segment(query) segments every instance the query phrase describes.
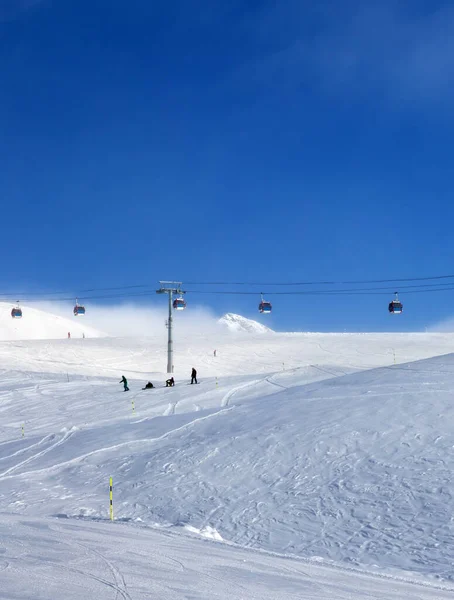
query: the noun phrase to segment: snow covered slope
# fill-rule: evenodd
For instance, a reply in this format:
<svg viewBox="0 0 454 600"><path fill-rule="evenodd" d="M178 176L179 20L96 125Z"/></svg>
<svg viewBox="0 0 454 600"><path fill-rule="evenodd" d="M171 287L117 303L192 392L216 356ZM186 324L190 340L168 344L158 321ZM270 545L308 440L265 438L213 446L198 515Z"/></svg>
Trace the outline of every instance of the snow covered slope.
<svg viewBox="0 0 454 600"><path fill-rule="evenodd" d="M0 344L0 598L124 598L273 599L327 600L393 599L438 600L454 597L452 523L454 419L454 355L446 355L453 343L450 335L436 334L300 335L240 336L239 344L228 332L217 343L218 357L212 357L213 338L178 338L175 360L179 368L175 388L164 388L165 339L81 339ZM113 477L115 523L109 523L108 477ZM201 385L187 385L190 365L198 368ZM122 371L129 376L130 393L124 393L118 382ZM427 357L429 353L445 355L406 364L398 361ZM158 386L153 390L141 391L148 377Z"/></svg>
<svg viewBox="0 0 454 600"><path fill-rule="evenodd" d="M256 333L263 333L272 332L272 330L258 322L233 313L227 313L218 320L218 324L227 328L231 331L237 332Z"/></svg>
<svg viewBox="0 0 454 600"><path fill-rule="evenodd" d="M51 314L47 312L26 306L21 306L23 314L22 318L18 318L12 319L11 314L12 304L8 303L0 302L0 340L21 340L44 339L54 339L67 338L68 332L74 337L82 337L83 333L87 337L101 337L105 334L91 327L86 326L82 317L65 318Z"/></svg>
<svg viewBox="0 0 454 600"><path fill-rule="evenodd" d="M173 347L176 378L188 378L192 367L197 368L200 378L251 375L264 375L278 371L305 368L309 377L308 381L380 366L404 363L454 351L454 337L450 334L317 334L237 334L222 330L216 333L183 335L176 329ZM162 380L166 379L167 353L167 332L162 326L157 336L137 339L129 338L66 339L51 341L0 342L0 366L5 369L24 369L28 371L117 377L123 374L129 377L146 378L154 374ZM217 348L217 357L213 356L213 348Z"/></svg>
<svg viewBox="0 0 454 600"><path fill-rule="evenodd" d="M69 519L62 516L43 519L0 514L1 558L1 600L181 600L453 600L454 589L441 582L416 582L410 577L377 576L350 568L327 567L320 561L309 561L263 552L254 552L232 545L196 537L181 530L150 528L138 523L85 518Z"/></svg>

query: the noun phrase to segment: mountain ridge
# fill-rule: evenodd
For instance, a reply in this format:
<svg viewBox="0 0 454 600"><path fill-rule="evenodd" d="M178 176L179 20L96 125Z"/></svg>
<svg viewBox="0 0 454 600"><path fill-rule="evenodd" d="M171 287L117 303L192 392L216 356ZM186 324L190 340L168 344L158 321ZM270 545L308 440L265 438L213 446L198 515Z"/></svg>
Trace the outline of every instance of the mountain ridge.
<svg viewBox="0 0 454 600"><path fill-rule="evenodd" d="M229 329L230 331L235 332L257 333L261 334L268 333L275 333L272 329L256 321L234 313L225 313L217 322L218 324Z"/></svg>

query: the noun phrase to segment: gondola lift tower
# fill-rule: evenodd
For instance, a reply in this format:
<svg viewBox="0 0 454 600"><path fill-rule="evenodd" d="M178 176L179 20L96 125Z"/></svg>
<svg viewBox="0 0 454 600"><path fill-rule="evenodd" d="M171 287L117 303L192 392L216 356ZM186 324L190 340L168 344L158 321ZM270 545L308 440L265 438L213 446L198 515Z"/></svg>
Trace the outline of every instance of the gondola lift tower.
<svg viewBox="0 0 454 600"><path fill-rule="evenodd" d="M173 308L174 304L172 301L173 294L178 295L181 299L183 294L185 293L182 289L182 282L168 281L160 281L160 289L156 290L156 294L168 294L169 315L166 324L168 331L168 352L167 373L174 373L173 356Z"/></svg>

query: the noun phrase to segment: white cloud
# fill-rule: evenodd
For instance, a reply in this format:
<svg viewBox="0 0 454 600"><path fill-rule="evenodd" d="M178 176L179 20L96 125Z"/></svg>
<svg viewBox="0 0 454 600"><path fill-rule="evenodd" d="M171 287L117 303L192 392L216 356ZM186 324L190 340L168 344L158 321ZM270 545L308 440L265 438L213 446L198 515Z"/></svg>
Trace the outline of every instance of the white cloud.
<svg viewBox="0 0 454 600"><path fill-rule="evenodd" d="M167 331L164 322L168 319L167 298L163 300L162 306L127 302L123 304L110 306L91 304L86 304L86 314L82 317L77 317L89 326L104 332L112 336L167 336ZM217 317L206 307L190 305L185 311L173 311L173 320L175 331L186 334L207 333L217 328ZM53 303L33 303L32 307L54 314L73 319L72 312L73 306L69 304Z"/></svg>
<svg viewBox="0 0 454 600"><path fill-rule="evenodd" d="M423 14L416 3L369 2L321 3L316 10L303 3L288 0L277 4L257 18L257 42L262 43L268 38L268 46L275 48L246 65L240 74L256 84L295 87L302 85L321 88L328 92L355 94L373 93L378 100L390 102L420 103L452 100L454 79L454 6L444 5ZM252 21L249 26L253 35Z"/></svg>
<svg viewBox="0 0 454 600"><path fill-rule="evenodd" d="M427 331L432 332L438 332L443 333L454 332L454 317L450 317L448 318L443 320L429 327L427 327Z"/></svg>

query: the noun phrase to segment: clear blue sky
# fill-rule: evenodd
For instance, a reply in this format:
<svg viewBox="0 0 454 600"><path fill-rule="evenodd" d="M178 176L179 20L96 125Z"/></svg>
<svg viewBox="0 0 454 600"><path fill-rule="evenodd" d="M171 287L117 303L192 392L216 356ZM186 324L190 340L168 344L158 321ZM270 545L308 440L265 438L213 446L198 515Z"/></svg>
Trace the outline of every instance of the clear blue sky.
<svg viewBox="0 0 454 600"><path fill-rule="evenodd" d="M171 3L149 0L4 0L0 5L0 194L3 211L0 284L1 292L70 290L149 283L155 288L159 279L180 279L184 281L295 281L383 279L453 274L453 255L454 11L453 3L417 0L399 2L274 0L175 0ZM387 315L387 305L393 294L345 296L272 296L273 315L259 317L256 309L260 296L187 296L188 304L203 303L219 313L233 311L267 322L277 329L345 330L417 330L453 315L454 291L410 295L400 291L405 313L399 317Z"/></svg>

